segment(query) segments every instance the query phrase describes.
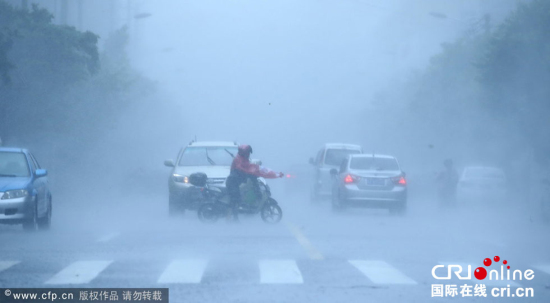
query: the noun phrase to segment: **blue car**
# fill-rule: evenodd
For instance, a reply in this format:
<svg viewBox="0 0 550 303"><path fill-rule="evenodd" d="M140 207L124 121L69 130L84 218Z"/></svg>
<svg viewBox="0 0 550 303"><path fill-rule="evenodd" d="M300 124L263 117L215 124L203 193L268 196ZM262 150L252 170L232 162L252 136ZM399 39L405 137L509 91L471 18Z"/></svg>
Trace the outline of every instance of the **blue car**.
<svg viewBox="0 0 550 303"><path fill-rule="evenodd" d="M13 148L4 148L0 147L0 223L15 224L22 224L25 230L47 229L51 226L52 206L52 197L49 189L46 170L42 169L32 154L27 149Z"/></svg>

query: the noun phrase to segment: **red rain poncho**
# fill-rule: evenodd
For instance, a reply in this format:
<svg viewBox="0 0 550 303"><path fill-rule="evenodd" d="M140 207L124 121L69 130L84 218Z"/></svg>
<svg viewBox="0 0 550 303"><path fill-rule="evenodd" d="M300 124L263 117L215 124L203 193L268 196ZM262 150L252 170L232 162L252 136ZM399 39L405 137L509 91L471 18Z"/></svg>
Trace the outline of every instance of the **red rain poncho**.
<svg viewBox="0 0 550 303"><path fill-rule="evenodd" d="M250 150L251 150L249 145L240 145L238 148L238 155L234 158L231 167L231 171L236 170L246 174L253 175L258 177L269 178L279 178L280 174L266 168L261 167L256 164L250 163L249 158L250 154Z"/></svg>

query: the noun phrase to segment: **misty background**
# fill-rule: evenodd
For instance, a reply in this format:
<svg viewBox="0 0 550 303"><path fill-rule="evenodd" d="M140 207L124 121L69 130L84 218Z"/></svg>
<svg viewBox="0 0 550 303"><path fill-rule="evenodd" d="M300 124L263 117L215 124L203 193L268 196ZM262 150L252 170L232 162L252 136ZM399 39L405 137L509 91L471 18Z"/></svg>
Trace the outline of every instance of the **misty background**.
<svg viewBox="0 0 550 303"><path fill-rule="evenodd" d="M168 171L161 165L196 136L198 140L233 140L254 146L254 158L259 158L271 169L286 171L305 164L325 142L361 143L365 151L395 155L411 179L429 184L445 158L453 158L458 167L481 164L503 167L521 203L533 205L541 174L548 170L550 77L550 2L541 0L391 1L346 0L260 1L132 1L82 0L4 1L0 2L0 137L7 146L28 147L49 172L54 195L86 197L99 191L111 197L133 193L159 193L167 196L166 182Z"/></svg>

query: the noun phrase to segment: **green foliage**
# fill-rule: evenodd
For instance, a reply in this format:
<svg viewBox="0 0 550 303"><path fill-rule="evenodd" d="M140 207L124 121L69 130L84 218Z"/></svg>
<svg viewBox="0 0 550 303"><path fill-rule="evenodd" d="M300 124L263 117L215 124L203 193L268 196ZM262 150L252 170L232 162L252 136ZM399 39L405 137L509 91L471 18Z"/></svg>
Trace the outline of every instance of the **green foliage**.
<svg viewBox="0 0 550 303"><path fill-rule="evenodd" d="M98 52L98 36L90 32L81 32L72 27L53 24L51 13L34 5L31 10L23 10L14 8L0 0L0 75L6 80L0 86L0 137L14 145L30 145L26 143L46 138L57 138L53 142L70 142L72 148L88 146L114 127L119 116L133 103L141 100L155 89L153 85L132 69L126 56L125 48L128 40L126 29L121 29L108 38L104 54Z"/></svg>
<svg viewBox="0 0 550 303"><path fill-rule="evenodd" d="M537 150L546 153L550 151L548 140L550 136L550 85L550 1L540 0L519 5L517 9L493 34L480 62L481 82L483 86L488 105L495 111L508 117L513 126L520 128L531 145Z"/></svg>
<svg viewBox="0 0 550 303"><path fill-rule="evenodd" d="M10 83L9 72L13 67L13 64L10 63L8 59L8 52L12 46L12 40L11 38L12 34L7 31L4 32L0 31L0 80L5 84Z"/></svg>
<svg viewBox="0 0 550 303"><path fill-rule="evenodd" d="M385 121L389 126L401 123L401 140L421 145L427 151L426 146L436 146L432 153L437 151L440 158L451 156L467 161L485 161L498 165L509 163L523 153L528 155L532 151L541 158L550 156L550 73L550 0L533 0L517 7L506 20L492 31L468 32L454 42L442 45L442 51L433 57L426 69L412 75L406 84L395 87L385 96L388 104L406 103L408 108L384 116L393 117L393 121ZM384 108L378 104L379 110Z"/></svg>
<svg viewBox="0 0 550 303"><path fill-rule="evenodd" d="M10 71L15 85L22 81L42 81L47 80L49 85L69 84L78 81L87 79L99 69L99 57L97 47L98 36L89 32L82 33L72 27L56 25L52 23L53 16L46 10L34 5L30 11L14 8L4 2L0 2L0 27L4 33L10 33L12 43L6 47L2 48L3 52L8 52L7 62L12 67ZM6 76L10 76L7 69L2 69Z"/></svg>

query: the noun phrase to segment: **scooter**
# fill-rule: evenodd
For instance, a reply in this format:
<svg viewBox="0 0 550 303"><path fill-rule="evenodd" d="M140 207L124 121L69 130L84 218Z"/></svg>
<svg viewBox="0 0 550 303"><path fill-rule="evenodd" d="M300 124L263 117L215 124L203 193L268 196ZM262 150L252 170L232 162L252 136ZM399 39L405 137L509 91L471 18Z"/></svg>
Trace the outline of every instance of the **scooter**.
<svg viewBox="0 0 550 303"><path fill-rule="evenodd" d="M237 207L238 214L243 214L254 215L259 213L263 221L267 223L274 224L281 221L283 213L277 201L271 197L271 192L269 187L263 178L257 178L259 190L255 190L253 180L248 180L247 182L240 185L241 197L241 202ZM204 201L197 211L198 218L203 222L208 223L213 223L222 218L231 216L233 211L229 196L225 188L207 185L207 176L203 173L195 173L189 176L189 182L195 186L199 187L204 197Z"/></svg>

